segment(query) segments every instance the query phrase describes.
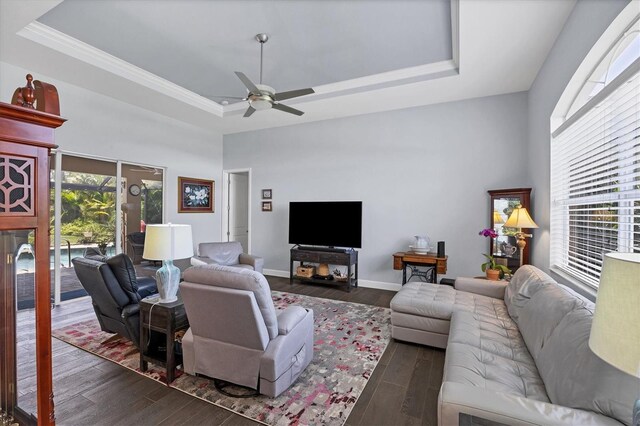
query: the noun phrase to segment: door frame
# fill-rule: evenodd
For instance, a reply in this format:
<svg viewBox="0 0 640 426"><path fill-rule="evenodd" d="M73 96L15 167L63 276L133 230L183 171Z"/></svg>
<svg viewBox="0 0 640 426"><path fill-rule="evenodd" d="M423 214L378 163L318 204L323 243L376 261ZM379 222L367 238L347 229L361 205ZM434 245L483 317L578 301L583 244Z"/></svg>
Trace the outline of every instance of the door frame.
<svg viewBox="0 0 640 426"><path fill-rule="evenodd" d="M222 209L221 236L223 241L227 241L229 229L229 214L228 214L230 206L228 200L228 196L229 174L248 173L248 246L246 249L248 254L251 254L252 242L251 234L252 235L252 168L240 168L238 169L233 169L223 170L222 201Z"/></svg>

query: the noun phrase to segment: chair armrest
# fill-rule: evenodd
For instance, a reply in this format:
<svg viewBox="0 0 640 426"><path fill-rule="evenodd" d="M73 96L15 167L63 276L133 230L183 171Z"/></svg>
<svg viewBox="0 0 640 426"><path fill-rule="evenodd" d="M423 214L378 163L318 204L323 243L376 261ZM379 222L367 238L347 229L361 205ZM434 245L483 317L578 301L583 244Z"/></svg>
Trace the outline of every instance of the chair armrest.
<svg viewBox="0 0 640 426"><path fill-rule="evenodd" d="M158 293L156 280L152 277L146 276L144 277L137 277L136 279L138 287L138 291L137 292L140 298L143 299L148 296L153 294Z"/></svg>
<svg viewBox="0 0 640 426"><path fill-rule="evenodd" d="M505 281L493 281L475 278L460 277L456 278L454 287L457 290L473 293L498 299L504 299L505 288L509 284Z"/></svg>
<svg viewBox="0 0 640 426"><path fill-rule="evenodd" d="M256 272L262 273L263 270L264 260L262 257L254 256L248 254L242 253L239 257L239 264L247 264L252 266Z"/></svg>
<svg viewBox="0 0 640 426"><path fill-rule="evenodd" d="M121 315L123 319L126 319L135 315L139 315L139 304L133 304L125 306L122 310Z"/></svg>
<svg viewBox="0 0 640 426"><path fill-rule="evenodd" d="M299 355L306 359L301 363L306 366L313 356L314 328L313 311L296 306L294 311L300 312L304 310L305 316L285 335L279 335L270 341L260 361L260 377L273 382L291 367L292 363L300 363ZM279 315L281 316L294 306L288 308ZM303 348L305 353L300 353Z"/></svg>
<svg viewBox="0 0 640 426"><path fill-rule="evenodd" d="M459 425L459 417L461 413L484 419L488 421L509 425L611 425L622 426L619 422L614 419L594 412L572 408L499 392L490 391L484 388L453 382L443 382L438 399L438 426Z"/></svg>
<svg viewBox="0 0 640 426"><path fill-rule="evenodd" d="M299 306L289 306L283 311L277 315L278 327L278 331L279 335L287 335L295 327L302 321L307 314L307 310Z"/></svg>

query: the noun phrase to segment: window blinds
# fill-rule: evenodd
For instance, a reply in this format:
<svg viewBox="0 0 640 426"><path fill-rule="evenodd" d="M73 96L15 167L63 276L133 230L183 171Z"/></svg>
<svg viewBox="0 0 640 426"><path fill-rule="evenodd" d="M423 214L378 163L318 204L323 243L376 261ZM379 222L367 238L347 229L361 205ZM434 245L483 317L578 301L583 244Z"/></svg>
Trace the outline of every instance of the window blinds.
<svg viewBox="0 0 640 426"><path fill-rule="evenodd" d="M604 254L612 251L627 252L640 252L640 72L637 62L607 86L608 90L590 101L554 133L551 146L551 266L561 270L597 289Z"/></svg>

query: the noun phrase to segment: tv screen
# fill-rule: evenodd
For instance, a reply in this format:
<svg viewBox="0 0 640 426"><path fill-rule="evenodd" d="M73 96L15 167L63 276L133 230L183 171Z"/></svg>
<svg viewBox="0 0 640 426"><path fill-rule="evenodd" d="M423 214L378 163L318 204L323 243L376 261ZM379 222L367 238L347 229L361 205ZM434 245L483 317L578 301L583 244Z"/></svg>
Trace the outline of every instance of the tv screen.
<svg viewBox="0 0 640 426"><path fill-rule="evenodd" d="M335 247L361 248L362 224L362 201L340 201L338 202L290 202L289 213L289 244L312 245Z"/></svg>

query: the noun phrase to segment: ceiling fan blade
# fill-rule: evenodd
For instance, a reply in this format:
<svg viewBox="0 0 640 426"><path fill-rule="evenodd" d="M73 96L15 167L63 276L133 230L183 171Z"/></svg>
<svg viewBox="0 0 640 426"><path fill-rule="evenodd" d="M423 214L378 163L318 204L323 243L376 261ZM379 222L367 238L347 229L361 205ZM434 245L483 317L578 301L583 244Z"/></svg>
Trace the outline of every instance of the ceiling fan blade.
<svg viewBox="0 0 640 426"><path fill-rule="evenodd" d="M280 101L293 98L315 93L315 91L311 88L307 88L305 89L301 89L284 92L278 93L275 94L274 97L276 101Z"/></svg>
<svg viewBox="0 0 640 426"><path fill-rule="evenodd" d="M243 100L247 100L247 98L245 97L230 96L216 95L202 95L203 97L210 98L219 98L226 99Z"/></svg>
<svg viewBox="0 0 640 426"><path fill-rule="evenodd" d="M235 71L235 73L242 82L251 93L255 93L257 94L261 93L260 91L255 85L244 73Z"/></svg>
<svg viewBox="0 0 640 426"><path fill-rule="evenodd" d="M292 114L299 116L303 115L305 113L304 112L285 105L276 103L272 103L272 108L275 109Z"/></svg>
<svg viewBox="0 0 640 426"><path fill-rule="evenodd" d="M243 116L244 117L248 117L252 115L256 110L251 106L250 105Z"/></svg>

